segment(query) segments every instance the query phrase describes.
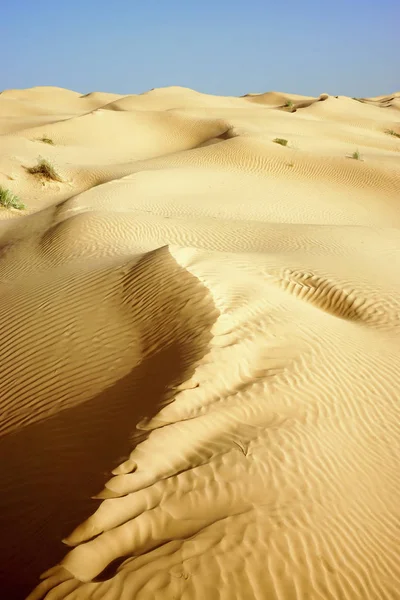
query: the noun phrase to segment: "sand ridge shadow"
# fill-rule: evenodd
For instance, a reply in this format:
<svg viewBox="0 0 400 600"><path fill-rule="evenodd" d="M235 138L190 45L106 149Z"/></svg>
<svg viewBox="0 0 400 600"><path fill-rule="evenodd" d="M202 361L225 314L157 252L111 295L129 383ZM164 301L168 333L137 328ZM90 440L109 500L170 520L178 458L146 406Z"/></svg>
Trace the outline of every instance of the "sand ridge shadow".
<svg viewBox="0 0 400 600"><path fill-rule="evenodd" d="M178 265L166 248L145 256L136 266L128 269L122 287L122 296L134 312L140 309L142 328L141 336L150 342L142 362L111 387L84 403L62 411L45 420L36 422L0 439L0 455L2 459L2 483L3 493L0 497L0 513L4 522L1 527L3 543L0 553L0 588L9 600L19 600L28 594L37 583L40 574L64 556L67 549L60 541L94 511L99 503L90 497L99 492L111 475L111 471L129 454L138 441L147 436L146 432L135 433L135 425L144 417L151 418L173 395L172 388L189 378L194 370L194 364L206 354L211 335L210 330L218 314L207 289L190 273ZM141 304L133 295L141 277L148 279L158 260L162 262L165 281L153 281L152 302ZM160 344L152 352L152 344L158 340Z"/></svg>

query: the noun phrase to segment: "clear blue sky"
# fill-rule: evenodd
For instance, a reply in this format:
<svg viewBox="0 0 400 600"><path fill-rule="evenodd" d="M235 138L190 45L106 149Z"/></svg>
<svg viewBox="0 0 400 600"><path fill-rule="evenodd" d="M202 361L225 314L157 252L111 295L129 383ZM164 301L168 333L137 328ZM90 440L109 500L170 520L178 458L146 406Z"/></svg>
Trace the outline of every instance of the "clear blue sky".
<svg viewBox="0 0 400 600"><path fill-rule="evenodd" d="M371 1L365 0L301 0L297 2L290 0L169 0L1 0L0 71L0 89L50 85L65 87L84 93L92 91L110 91L123 94L142 92L154 87L181 85L209 93L233 95L272 90L314 95L324 92L336 95L371 96L400 90L400 2L396 0Z"/></svg>

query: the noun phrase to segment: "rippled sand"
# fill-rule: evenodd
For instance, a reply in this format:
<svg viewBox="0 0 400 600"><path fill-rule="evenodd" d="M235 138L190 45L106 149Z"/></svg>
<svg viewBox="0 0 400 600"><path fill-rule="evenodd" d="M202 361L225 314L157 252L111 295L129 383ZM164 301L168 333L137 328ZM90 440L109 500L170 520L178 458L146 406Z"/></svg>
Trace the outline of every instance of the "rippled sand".
<svg viewBox="0 0 400 600"><path fill-rule="evenodd" d="M0 185L17 193L27 210L0 209L0 384L1 528L0 575L2 598L59 600L337 600L397 600L400 587L399 519L400 473L400 135L400 93L368 99L326 96L315 98L273 92L239 98L210 96L183 88L166 88L124 97L105 93L80 94L55 87L4 91L0 96ZM52 181L28 172L41 156L52 163L61 181Z"/></svg>

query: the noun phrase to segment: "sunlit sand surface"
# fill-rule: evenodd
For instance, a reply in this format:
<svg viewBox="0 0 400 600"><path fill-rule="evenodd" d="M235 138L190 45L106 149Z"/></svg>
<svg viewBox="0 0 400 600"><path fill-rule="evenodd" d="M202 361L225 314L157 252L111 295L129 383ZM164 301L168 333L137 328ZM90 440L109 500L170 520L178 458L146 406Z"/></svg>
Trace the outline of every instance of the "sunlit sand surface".
<svg viewBox="0 0 400 600"><path fill-rule="evenodd" d="M26 210L0 208L0 453L2 466L0 579L3 598L38 600L174 600L397 600L400 588L399 518L400 474L400 93L359 100L322 94L317 98L274 92L233 97L212 96L173 86L130 97L98 92L85 95L55 87L5 91L0 96L0 185L19 196ZM58 179L28 172L42 158L53 167Z"/></svg>

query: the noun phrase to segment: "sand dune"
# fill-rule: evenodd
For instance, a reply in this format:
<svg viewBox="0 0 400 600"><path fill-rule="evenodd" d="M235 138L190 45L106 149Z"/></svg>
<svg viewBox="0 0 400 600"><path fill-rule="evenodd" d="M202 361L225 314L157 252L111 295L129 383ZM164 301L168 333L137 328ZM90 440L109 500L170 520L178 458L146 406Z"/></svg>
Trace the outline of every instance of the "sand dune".
<svg viewBox="0 0 400 600"><path fill-rule="evenodd" d="M327 96L309 97L275 92L223 98L172 86L130 96L96 92L84 95L59 88L12 89L0 94L0 187L19 195L27 209L0 208L0 454L2 462L0 589L6 599L91 600L159 599L396 600L400 586L399 524L400 462L399 433L400 341L400 93L366 99ZM55 167L59 181L28 170L43 157Z"/></svg>

